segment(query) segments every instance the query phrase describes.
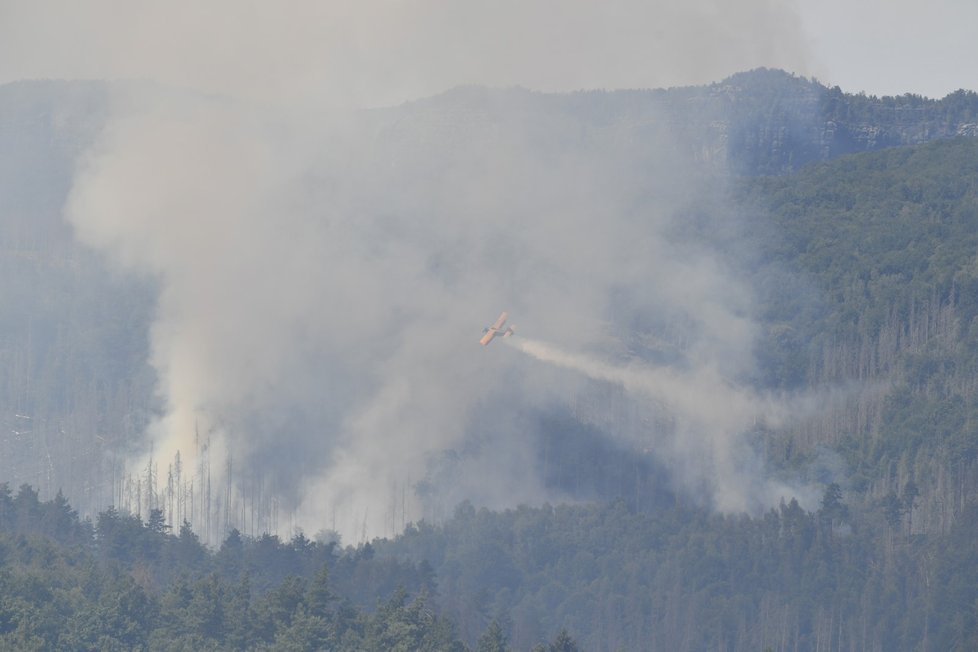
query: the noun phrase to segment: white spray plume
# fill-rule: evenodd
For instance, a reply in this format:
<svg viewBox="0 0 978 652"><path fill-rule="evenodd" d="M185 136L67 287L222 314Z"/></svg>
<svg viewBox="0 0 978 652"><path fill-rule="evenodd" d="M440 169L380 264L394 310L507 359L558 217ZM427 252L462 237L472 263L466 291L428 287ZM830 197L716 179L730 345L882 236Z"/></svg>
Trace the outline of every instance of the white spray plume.
<svg viewBox="0 0 978 652"><path fill-rule="evenodd" d="M543 362L580 373L594 380L618 385L641 400L654 402L657 409L673 421L674 429L667 434L652 431L641 433L660 459L673 469L682 469L674 475L689 490L708 490L712 506L724 512L754 512L784 498L799 497L810 503L810 488L790 486L765 474L759 460L749 460L751 454L745 434L759 425L772 428L783 427L789 418L799 418L809 412L802 406L812 401L812 396L778 397L757 392L747 386L735 384L722 377L716 368L708 365L683 369L665 366L659 367L635 361L622 365L611 364L592 355L567 352L551 344L533 339L514 338L506 341L523 352Z"/></svg>

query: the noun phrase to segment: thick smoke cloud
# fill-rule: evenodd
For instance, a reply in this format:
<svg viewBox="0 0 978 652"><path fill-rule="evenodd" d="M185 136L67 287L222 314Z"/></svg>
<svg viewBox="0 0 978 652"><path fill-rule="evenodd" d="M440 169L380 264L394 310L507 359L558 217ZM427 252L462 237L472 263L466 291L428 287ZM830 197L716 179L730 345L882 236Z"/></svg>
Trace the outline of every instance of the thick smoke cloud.
<svg viewBox="0 0 978 652"><path fill-rule="evenodd" d="M734 383L752 372L752 294L710 248L678 234L683 209L710 194L665 123L604 122L520 90L489 92L470 87L394 109L353 112L338 108L408 98L470 82L554 89L696 83L754 65L781 65L803 71L792 16L775 3L693 2L681 10L664 3L429 2L294 3L273 13L231 4L128 6L117 11L95 2L85 13L66 3L62 30L24 3L6 4L7 16L35 25L36 45L18 37L16 51L43 50L28 74L145 77L164 82L121 88L112 119L97 147L81 161L67 213L81 240L107 253L125 269L155 277L161 288L151 347L165 413L146 436L156 459L166 462L179 450L186 461L205 436L216 468L229 455L236 494L294 509L308 530L334 526L346 535L382 534L426 512L414 489L443 450L465 450L475 414L490 415L496 444L462 457L470 476L466 495L496 506L552 498L528 461L528 447L506 409L566 402L585 389L583 378L539 354L535 365L507 346L478 347L479 329L507 308L521 333L545 339L563 351L620 352L626 330L668 358L689 391L676 419L686 418L723 377ZM710 468L724 467L713 501L730 510L751 506L750 469L738 468L745 392L733 389L712 398L713 418L688 422L684 432L710 444L675 449L692 486L709 481ZM76 45L89 55L69 60L65 53ZM651 433L623 433L635 443Z"/></svg>
<svg viewBox="0 0 978 652"><path fill-rule="evenodd" d="M463 495L498 505L552 498L527 462L504 480L485 458L530 459L530 445L506 411L569 402L584 389L577 374L554 373L554 365L641 390L682 424L669 455L689 490L706 488L720 509L746 509L760 500L740 460L742 431L756 410L755 398L721 380L750 374L754 333L750 293L711 250L678 233L680 209L714 191L691 181L696 178L665 123L595 129L586 118L555 112L544 95L466 89L410 107L361 115L318 128L245 111L232 102L153 95L126 108L80 168L68 213L81 238L133 270L157 276L162 291L151 343L166 413L149 435L158 461L194 452L201 432L211 441L212 460L231 454L241 495L270 494L297 510L307 528L326 523L350 535L386 532L425 511L413 489L439 451L464 448L474 425L490 432L497 442L462 462L479 478ZM622 324L663 340L676 359L656 376L625 376L594 361L594 355L610 355ZM544 334L567 351L595 350L591 358L562 354L526 339L521 347L547 365L528 366L504 346L478 347L479 328L506 307L527 335ZM657 441L653 432L616 432L636 445ZM484 406L489 425L472 423L473 409Z"/></svg>

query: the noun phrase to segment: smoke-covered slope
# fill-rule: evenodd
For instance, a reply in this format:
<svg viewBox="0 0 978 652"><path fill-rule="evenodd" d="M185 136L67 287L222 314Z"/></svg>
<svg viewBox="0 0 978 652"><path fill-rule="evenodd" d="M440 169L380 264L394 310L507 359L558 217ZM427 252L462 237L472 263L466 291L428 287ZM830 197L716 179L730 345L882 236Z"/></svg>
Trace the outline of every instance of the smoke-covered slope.
<svg viewBox="0 0 978 652"><path fill-rule="evenodd" d="M413 497L428 520L448 520L444 529L421 525L384 552L433 560L444 598L469 638L483 629L486 614L509 611L514 638L527 645L572 622L597 650L655 640L662 649L717 647L953 647L974 639L974 584L953 569L973 567L975 481L975 359L976 141L966 138L834 159L787 175L733 182L719 172L779 173L838 154L974 133L975 94L958 93L941 100L852 96L774 71L754 71L708 87L562 95L469 88L354 118L357 149L278 138L282 124L194 120L228 115L218 100L195 101L173 121L124 123L105 140L106 86L57 82L0 86L0 418L0 480L34 483L48 496L61 487L84 513L112 504L189 520L214 541L233 523L252 532L291 527L298 493L327 460L356 471L332 481L373 492L385 532L399 531ZM171 390L187 390L186 403L223 429L235 457L209 456L209 428L179 433L197 447L192 469L151 457L147 426L166 412ZM479 350L471 335L513 296L527 322L522 347ZM62 213L81 151L93 152L75 222L96 246L130 267L126 274L77 242ZM488 513L454 506L470 496L499 508L524 499L621 500L617 505ZM712 508L758 510L798 486L817 492L806 510L793 502L755 519L711 516ZM208 383L174 383L158 398L155 371L200 361ZM216 173L233 155L192 160L187 133L260 165ZM214 224L193 204L156 205L195 191L234 209ZM360 511L345 522L315 521L362 537L369 515ZM422 459L421 473L385 485L384 471ZM104 209L118 209L116 231L92 231ZM165 346L188 334L196 347L181 357ZM290 178L293 155L317 165ZM824 487L838 481L849 515ZM309 493L314 504L336 486L325 483ZM377 387L363 411L344 411ZM98 185L111 172L132 183ZM145 454L145 465L132 469L133 450ZM561 340L540 345L532 331Z"/></svg>
<svg viewBox="0 0 978 652"><path fill-rule="evenodd" d="M361 115L352 121L364 147L347 159L332 153L347 170L339 175L331 160L287 190L316 186L309 204L345 191L353 209L370 212L349 235L365 246L352 260L416 260L433 294L420 301L408 279L383 323L392 327L423 307L429 318L450 318L442 298L472 295L459 281L467 268L478 290L498 298L524 291L525 317L546 306L552 314L537 323L574 341L598 325L609 338L599 354L680 368L695 355L710 355L756 386L803 388L812 374L804 341L772 304L763 307L759 370L748 360L752 338L697 310L697 299L733 301L719 316L741 318L751 302L737 285L722 290L721 277L750 259L743 279L767 303L781 300L764 294L768 278L788 280L807 291L790 305L808 311L833 289L811 290L809 279L760 266L749 235L723 211L724 190L696 193L697 184L718 183L727 167L741 173L781 172L837 154L973 132L976 96L962 92L941 100L854 97L779 71L757 70L706 87L550 95L521 90L457 89L433 98ZM227 495L220 516L214 516L200 450L208 448L208 434L186 429L182 437L198 448L194 467L181 470L168 458L122 474L121 463L134 450L150 453L145 427L164 411L148 360L156 279L109 271L103 258L78 245L62 214L80 152L106 153L101 131L117 97L131 92L131 86L67 82L14 83L0 88L0 202L2 206L4 323L4 477L37 484L45 493L62 487L84 512L112 502L139 508L158 501L179 516L213 520L213 536L231 516L230 494L214 488L214 502ZM592 379L572 392L524 405L519 389L492 384L487 405L454 423L468 432L464 439L436 437L423 488L438 479L463 482L488 471L450 462L454 455L496 455L489 469L536 476L558 496L580 499L613 496L631 482L630 502L648 505L672 499L681 466L651 455L652 442L620 433L676 429L669 416L640 406L604 381ZM247 350L302 358L288 382L263 380L241 393L246 413L235 427L262 433L232 464L246 475L263 466L282 467L282 478L248 488L252 510L271 515L275 491L295 506L299 479L330 456L329 437L309 438L303 433L341 427L330 404L318 401L319 386L341 407L371 379L342 375L346 352L310 354L280 342L316 340L302 306L316 300L316 292L282 307L295 313L295 328L254 332L272 346L248 345ZM272 270L293 259L287 276L269 275L268 296L286 300L288 286L314 272L324 283L343 283L354 267L295 252L288 235L273 231L241 265ZM189 217L183 243L202 241L200 254L186 258L206 271L243 240L218 230L212 243ZM667 243L660 266L615 257L616 248L643 238ZM161 178L194 159L174 144L171 167L144 159L138 150L119 170L142 166ZM249 196L236 177L186 174L192 189L226 180L244 206L271 199ZM228 323L261 324L277 314L245 302L233 307ZM485 260L477 264L468 248L481 226L459 226L452 215L501 226L485 232ZM405 482L384 492L392 529L404 521ZM312 249L322 235L314 212L293 223ZM519 443L527 431L525 468L514 468L499 442ZM323 332L357 329L355 316L322 314ZM424 513L444 516L473 486L457 493L440 487L441 504ZM418 321L409 348L432 346L432 322ZM673 277L694 281L700 299L678 286L672 296L661 281ZM226 284L201 305L245 295L237 285ZM398 341L386 333L363 347L385 355ZM573 442L556 446L566 420L579 422ZM779 265L797 269L801 251L779 252ZM554 214L528 231L527 210ZM241 375L225 365L214 378L222 384ZM232 341L222 325L205 348ZM177 239L172 266L192 270L178 256L186 247ZM593 313L581 307L597 279ZM229 462L216 453L209 462L216 474ZM432 381L425 377L395 392L414 391ZM534 367L520 362L510 373L521 378ZM384 285L398 274L393 267L375 281ZM203 278L190 275L187 288L201 289ZM417 371L417 355L398 363ZM566 303L554 305L555 288L566 294ZM440 459L437 448L444 443L455 451ZM386 294L359 303L384 305ZM775 451L793 447L774 437ZM594 220L606 211L618 222ZM637 453L633 467L618 462ZM315 408L295 411L288 401ZM708 481L693 474L692 487ZM506 491L492 499L507 504Z"/></svg>
<svg viewBox="0 0 978 652"><path fill-rule="evenodd" d="M408 244L422 237L442 244L423 250L436 283L448 288L473 261L463 254L464 232L411 231L407 222L440 213L469 212L482 221L510 220L505 214L533 208L570 213L571 203L558 203L532 186L549 175L555 197L568 179L591 179L599 172L605 198L589 195L591 213L609 209L642 220L645 205L670 205L680 213L670 224L672 243L708 243L710 255L736 267L745 240L743 231L721 216L722 192L707 193L691 204L682 189L729 166L753 174L791 169L808 160L973 131L975 95L961 92L939 101L913 97L879 99L853 96L778 71L756 70L706 87L550 95L521 90L457 89L433 98L364 114L355 121L368 146L348 163L354 172L321 178L327 184L386 187L388 196L366 207L379 215L373 237ZM138 506L178 478L180 470L146 467L127 480L109 460L145 445L144 429L160 406L154 394L148 343L153 294L148 281L108 271L103 260L78 244L61 214L80 155L99 139L116 97L133 93L133 86L77 82L14 83L0 88L0 152L4 282L4 400L6 478L36 483L46 492L63 485L82 510L127 500ZM632 282L619 283L608 297L606 330L626 347L612 354L674 365L683 359L693 323ZM649 448L649 442L628 440L587 445L592 432L622 432L653 419L666 429L668 418L630 406L598 382L572 400L549 401L546 409L583 422L581 450L605 450L610 469L619 454ZM797 331L767 328L758 377L764 385L800 387L812 373L802 362ZM569 260L497 245L485 270L516 270L523 279L542 278L584 263L568 249ZM570 469L543 462L542 472L572 497L595 497L615 491L582 491L581 487L615 487L623 483L616 473L570 482ZM514 432L539 428L539 440L530 447L553 462L551 419L512 418ZM279 456L302 469L321 453L283 455L277 434L250 453L256 461ZM271 428L308 429L323 413L271 417ZM661 486L663 470L640 463L641 487ZM822 298L799 280L806 293L791 306L808 311ZM648 185L644 178L689 174L693 183ZM503 296L514 275L485 276L494 294ZM470 449L489 435L478 419L469 419ZM808 260L792 250L777 254L784 267ZM218 257L230 241L220 238L198 258ZM526 238L517 212L504 237ZM198 483L195 500L202 500L203 469L183 470ZM571 221L551 233L541 230L534 236L567 238ZM637 491L636 501L654 503L662 494ZM307 387L323 382L316 371L305 370ZM521 399L494 389L501 406ZM550 326L575 317L570 305ZM767 305L769 323L786 321ZM765 292L764 276L748 281ZM600 229L584 240L592 249ZM186 242L198 238L191 222ZM440 513L452 508L451 491ZM194 445L206 447L206 432ZM809 183L789 176L787 184Z"/></svg>
<svg viewBox="0 0 978 652"><path fill-rule="evenodd" d="M52 494L60 487L87 510L110 503L113 469L140 439L151 409L153 373L148 364L147 333L154 295L145 281L112 273L101 257L77 242L62 213L71 186L77 157L93 144L105 122L111 84L51 81L14 83L0 87L0 425L0 464L5 482L33 484Z"/></svg>
<svg viewBox="0 0 978 652"><path fill-rule="evenodd" d="M571 627L587 649L895 649L970 649L978 638L975 528L978 523L978 398L975 385L976 355L975 255L978 243L978 141L959 139L846 157L806 168L790 176L743 181L737 194L740 208L751 215L760 240L754 273L761 290L767 336L758 348L773 377L824 390L817 411L781 432L759 431L755 440L769 464L805 469L824 484L822 499L807 511L791 500L759 517L720 517L694 507L681 495L670 504L632 506L637 485L619 485L619 503L492 512L463 505L443 525L420 524L394 540L374 543L382 555L430 561L438 574L443 607L467 634L491 616L508 623L515 642L523 646L563 626ZM590 478L591 467L581 463L581 478Z"/></svg>

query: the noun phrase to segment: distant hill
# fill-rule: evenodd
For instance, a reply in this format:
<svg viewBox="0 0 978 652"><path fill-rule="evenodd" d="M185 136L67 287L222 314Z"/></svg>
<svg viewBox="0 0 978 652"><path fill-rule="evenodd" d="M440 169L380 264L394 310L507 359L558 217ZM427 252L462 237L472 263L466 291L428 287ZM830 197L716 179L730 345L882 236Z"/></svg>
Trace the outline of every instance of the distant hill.
<svg viewBox="0 0 978 652"><path fill-rule="evenodd" d="M783 174L815 161L827 160L842 155L957 136L978 137L978 93L960 90L938 101L911 94L895 97L856 95L781 71L762 68L737 74L711 85L650 90L587 91L565 94L547 94L518 89L457 88L435 97L382 111L387 114L418 121L427 128L444 131L521 116L544 115L557 119L579 122L583 129L628 133L630 140L647 138L650 128L658 137L663 132L673 132L676 141L695 161L749 176Z"/></svg>
<svg viewBox="0 0 978 652"><path fill-rule="evenodd" d="M838 86L830 87L776 70L760 69L735 75L717 84L685 90L689 102L703 107L702 126L709 115L710 126L702 135L707 143L726 143L727 158L735 170L751 175L771 175L797 169L810 162L830 159L843 155L895 146L919 144L936 139L958 136L978 137L978 94L971 91L958 91L939 100L908 94L896 97L879 97L844 93Z"/></svg>

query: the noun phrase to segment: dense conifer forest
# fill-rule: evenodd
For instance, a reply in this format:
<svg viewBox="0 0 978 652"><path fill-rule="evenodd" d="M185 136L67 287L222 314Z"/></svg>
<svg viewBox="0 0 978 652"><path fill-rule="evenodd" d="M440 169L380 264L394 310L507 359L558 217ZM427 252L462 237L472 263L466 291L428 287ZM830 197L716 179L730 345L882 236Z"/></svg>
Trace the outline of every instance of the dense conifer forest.
<svg viewBox="0 0 978 652"><path fill-rule="evenodd" d="M97 522L83 521L60 494L50 501L40 501L35 491L25 484L14 495L5 484L0 487L0 648L7 650L374 650L465 650L451 622L436 613L431 602L438 591L433 571L427 562L416 564L377 557L369 543L355 549L339 550L335 543L312 542L300 534L287 542L269 534L253 540L232 530L217 552L206 548L185 522L178 533L170 533L159 510L151 513L147 521L110 509L98 515ZM507 638L496 623L480 635L479 649L504 649ZM575 650L572 638L560 632L546 649Z"/></svg>

